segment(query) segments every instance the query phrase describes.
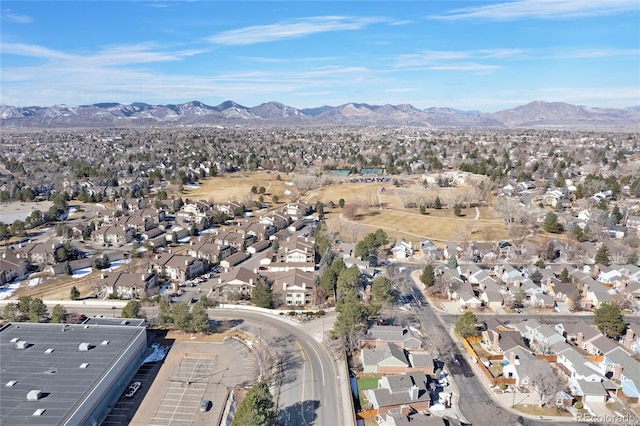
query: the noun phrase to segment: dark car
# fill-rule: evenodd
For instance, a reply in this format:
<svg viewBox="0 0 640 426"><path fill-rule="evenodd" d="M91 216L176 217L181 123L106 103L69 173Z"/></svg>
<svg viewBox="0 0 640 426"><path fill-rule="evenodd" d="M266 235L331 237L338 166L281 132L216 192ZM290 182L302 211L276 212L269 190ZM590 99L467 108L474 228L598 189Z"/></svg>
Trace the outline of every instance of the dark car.
<svg viewBox="0 0 640 426"><path fill-rule="evenodd" d="M200 411L206 412L207 411L211 408L212 402L209 400L202 400L200 406Z"/></svg>

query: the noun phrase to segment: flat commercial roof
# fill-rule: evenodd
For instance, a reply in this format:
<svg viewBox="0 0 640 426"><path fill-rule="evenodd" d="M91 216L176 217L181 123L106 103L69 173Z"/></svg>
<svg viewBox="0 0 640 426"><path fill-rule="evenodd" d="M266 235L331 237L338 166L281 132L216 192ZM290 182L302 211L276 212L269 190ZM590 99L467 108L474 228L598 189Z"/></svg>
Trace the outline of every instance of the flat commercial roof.
<svg viewBox="0 0 640 426"><path fill-rule="evenodd" d="M93 324L57 324L11 323L0 329L0 425L42 425L63 424L83 404L84 398L92 393L117 360L146 328L130 325L124 326L111 322L115 325ZM36 400L28 400L27 395L33 390L41 392ZM43 410L40 415L33 415L37 410Z"/></svg>

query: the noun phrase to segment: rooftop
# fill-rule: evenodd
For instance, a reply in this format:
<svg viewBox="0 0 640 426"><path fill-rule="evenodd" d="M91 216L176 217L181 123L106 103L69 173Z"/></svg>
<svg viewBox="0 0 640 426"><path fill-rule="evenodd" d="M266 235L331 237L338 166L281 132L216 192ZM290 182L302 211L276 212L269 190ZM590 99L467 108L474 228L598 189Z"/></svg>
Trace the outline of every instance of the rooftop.
<svg viewBox="0 0 640 426"><path fill-rule="evenodd" d="M90 395L125 350L131 345L141 333L145 333L145 327L131 325L124 327L120 325L120 320L110 322L106 319L88 324L63 325L59 324L11 323L0 329L0 358L2 362L0 373L2 401L0 405L0 424L39 424L43 425L62 424L82 405L85 398ZM28 400L27 395L34 390L40 392L34 400ZM34 415L35 410L44 410L41 415Z"/></svg>

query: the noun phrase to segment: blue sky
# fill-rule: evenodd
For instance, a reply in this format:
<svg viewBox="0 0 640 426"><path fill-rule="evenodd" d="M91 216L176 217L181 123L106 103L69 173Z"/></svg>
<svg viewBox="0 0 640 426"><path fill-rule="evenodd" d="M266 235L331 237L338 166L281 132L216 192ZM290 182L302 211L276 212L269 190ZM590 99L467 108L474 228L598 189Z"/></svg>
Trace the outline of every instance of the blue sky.
<svg viewBox="0 0 640 426"><path fill-rule="evenodd" d="M230 99L249 107L273 100L298 108L359 102L374 104L411 104L421 109L436 106L491 112L522 105L534 100L555 101L598 107L624 107L640 105L640 2L634 0L410 1L327 1L321 2L299 1L18 1L2 0L1 7L0 68L0 104L17 106L66 104L75 105L103 102L166 104L198 100L213 106Z"/></svg>

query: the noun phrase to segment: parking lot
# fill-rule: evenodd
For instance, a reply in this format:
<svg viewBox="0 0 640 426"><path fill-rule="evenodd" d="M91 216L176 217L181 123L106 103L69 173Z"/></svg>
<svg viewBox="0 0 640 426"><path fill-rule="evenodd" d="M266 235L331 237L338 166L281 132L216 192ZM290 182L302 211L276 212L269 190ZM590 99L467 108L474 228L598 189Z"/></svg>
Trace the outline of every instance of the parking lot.
<svg viewBox="0 0 640 426"><path fill-rule="evenodd" d="M107 417L102 423L103 426L117 426L129 423L145 396L149 391L152 383L160 368L161 363L157 362L143 364L140 368L132 380L132 382L138 381L142 384L139 389L132 398L125 397L124 393L116 403Z"/></svg>
<svg viewBox="0 0 640 426"><path fill-rule="evenodd" d="M209 378L215 375L218 364L215 358L211 359L203 359L184 357L175 373L169 380L169 384L154 416L150 421L150 425L162 426L167 425L190 425L194 422L196 415L200 413L199 407L201 402L204 398L207 391Z"/></svg>
<svg viewBox="0 0 640 426"><path fill-rule="evenodd" d="M206 425L219 423L230 389L238 386L249 385L257 378L254 355L244 344L234 339L228 339L221 343L189 341L175 342L165 360L150 390L146 395L130 422L124 422L119 424L164 426L171 425ZM200 411L200 404L203 399L213 401L209 411Z"/></svg>

